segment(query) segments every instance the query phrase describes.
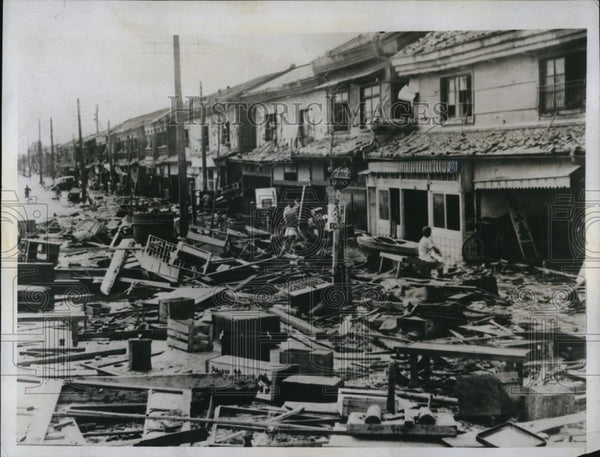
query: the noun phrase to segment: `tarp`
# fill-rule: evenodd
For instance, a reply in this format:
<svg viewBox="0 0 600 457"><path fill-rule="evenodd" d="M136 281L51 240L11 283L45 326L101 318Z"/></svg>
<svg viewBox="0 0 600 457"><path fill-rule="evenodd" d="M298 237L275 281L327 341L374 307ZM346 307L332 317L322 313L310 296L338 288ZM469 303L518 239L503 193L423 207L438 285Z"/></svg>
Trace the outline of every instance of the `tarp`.
<svg viewBox="0 0 600 457"><path fill-rule="evenodd" d="M475 189L522 189L545 188L567 188L571 187L570 175L582 166L567 161L516 161L509 163L481 161L475 164L473 183Z"/></svg>

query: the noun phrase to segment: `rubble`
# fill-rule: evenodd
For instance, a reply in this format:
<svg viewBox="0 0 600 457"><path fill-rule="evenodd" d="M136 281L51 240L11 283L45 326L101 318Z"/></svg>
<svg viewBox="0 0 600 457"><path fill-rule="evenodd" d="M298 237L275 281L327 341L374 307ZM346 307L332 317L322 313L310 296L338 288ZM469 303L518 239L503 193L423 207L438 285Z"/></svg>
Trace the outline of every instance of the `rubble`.
<svg viewBox="0 0 600 457"><path fill-rule="evenodd" d="M577 437L585 400L585 339L576 335L585 323L581 304L585 299L574 279L502 262L478 266L459 267L440 278L418 277L399 264L390 272L375 272L357 261L351 266L349 284L342 287L332 281L330 256L314 259L298 255L294 249L283 254L271 249L257 229L245 229L242 221L214 230L193 224L186 236L160 238L149 225L142 237L128 215L133 209L107 196L101 224L85 223L73 232L70 222L90 216L92 209L80 208L79 215L57 216L47 227L29 228L21 250L17 318L20 333L42 329L41 338L19 343L18 366L35 372L19 380L28 385L43 376L55 378L43 390L54 389L43 404L35 405L36 390L20 399L20 409L33 407L23 419L30 422L21 442L52 444L239 446L349 446L391 442L409 446L417 440L433 446L501 446L509 435L535 447ZM513 292L526 284L542 303L548 296L566 321L539 322ZM555 296L571 280L571 292ZM51 234L54 241L38 249ZM550 397L535 394L552 391Z"/></svg>

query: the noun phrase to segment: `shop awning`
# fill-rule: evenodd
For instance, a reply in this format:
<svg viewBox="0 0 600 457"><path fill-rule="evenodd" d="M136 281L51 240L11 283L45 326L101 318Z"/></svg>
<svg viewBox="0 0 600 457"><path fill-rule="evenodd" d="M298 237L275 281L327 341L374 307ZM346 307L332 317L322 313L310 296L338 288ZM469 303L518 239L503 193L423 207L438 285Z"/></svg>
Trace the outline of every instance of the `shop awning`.
<svg viewBox="0 0 600 457"><path fill-rule="evenodd" d="M559 161L534 163L527 161L526 162L502 163L495 162L491 163L482 162L475 165L473 183L475 189L523 189L546 188L567 188L571 186L570 175L581 167L569 161Z"/></svg>

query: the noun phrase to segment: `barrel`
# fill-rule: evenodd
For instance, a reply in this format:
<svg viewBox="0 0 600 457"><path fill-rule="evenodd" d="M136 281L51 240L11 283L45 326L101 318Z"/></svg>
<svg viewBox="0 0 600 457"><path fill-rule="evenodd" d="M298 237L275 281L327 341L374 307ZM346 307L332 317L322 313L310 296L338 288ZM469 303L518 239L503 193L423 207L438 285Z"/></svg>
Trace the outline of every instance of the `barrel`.
<svg viewBox="0 0 600 457"><path fill-rule="evenodd" d="M151 347L152 339L128 339L129 353L129 369L133 371L149 371L152 369L151 358Z"/></svg>
<svg viewBox="0 0 600 457"><path fill-rule="evenodd" d="M132 222L134 233L134 238L136 242L145 245L150 234L162 239L169 240L173 239L174 223L174 214L169 212L167 213L145 213L137 212L133 214Z"/></svg>

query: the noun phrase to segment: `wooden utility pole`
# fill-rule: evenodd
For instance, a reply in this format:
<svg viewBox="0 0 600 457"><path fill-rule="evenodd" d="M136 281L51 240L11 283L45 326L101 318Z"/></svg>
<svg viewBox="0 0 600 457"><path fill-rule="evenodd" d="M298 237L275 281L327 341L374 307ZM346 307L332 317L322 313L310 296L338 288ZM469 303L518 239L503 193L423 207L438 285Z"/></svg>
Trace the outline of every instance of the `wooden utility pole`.
<svg viewBox="0 0 600 457"><path fill-rule="evenodd" d="M51 117L50 120L50 130L51 150L51 175L53 182L55 179L56 174L55 165L55 156L54 152L53 133L53 122Z"/></svg>
<svg viewBox="0 0 600 457"><path fill-rule="evenodd" d="M27 163L28 173L28 177L31 178L31 145L30 145L27 140Z"/></svg>
<svg viewBox="0 0 600 457"><path fill-rule="evenodd" d="M208 140L208 129L206 126L206 114L205 112L206 106L204 102L202 91L202 83L200 83L201 112L201 133L202 131L201 139L202 137L201 146L202 168L203 185L202 188L203 192L207 192L208 188L207 154L206 147ZM206 133L207 138L204 137L205 133Z"/></svg>
<svg viewBox="0 0 600 457"><path fill-rule="evenodd" d="M42 120L38 119L38 156L39 178L39 183L43 185L43 179L42 158L41 127L41 121Z"/></svg>
<svg viewBox="0 0 600 457"><path fill-rule="evenodd" d="M77 98L77 107L78 127L79 143L80 165L81 194L81 199L83 203L87 200L86 185L85 159L83 147L83 143L81 123L80 109L80 105L79 98Z"/></svg>
<svg viewBox="0 0 600 457"><path fill-rule="evenodd" d="M99 119L98 117L99 105L96 105L95 114L96 132L97 133L99 133Z"/></svg>
<svg viewBox="0 0 600 457"><path fill-rule="evenodd" d="M108 158L110 173L110 185L108 189L111 194L114 194L115 184L115 173L113 159L112 142L112 138L110 126L110 121L109 119L107 129L107 148Z"/></svg>
<svg viewBox="0 0 600 457"><path fill-rule="evenodd" d="M178 114L183 113L183 105L181 87L180 51L179 42L179 35L173 35L174 55L174 67L176 106L175 120L176 124L176 147L178 159L178 179L179 197L180 219L180 235L186 236L189 225L188 204L189 200L188 196L187 175L187 163L185 151L185 134L184 121L180 121Z"/></svg>

